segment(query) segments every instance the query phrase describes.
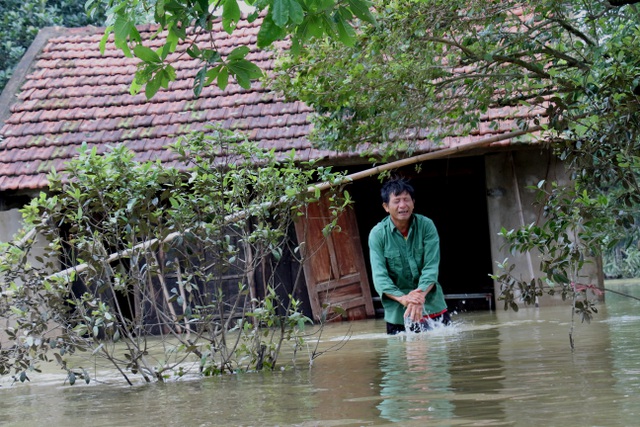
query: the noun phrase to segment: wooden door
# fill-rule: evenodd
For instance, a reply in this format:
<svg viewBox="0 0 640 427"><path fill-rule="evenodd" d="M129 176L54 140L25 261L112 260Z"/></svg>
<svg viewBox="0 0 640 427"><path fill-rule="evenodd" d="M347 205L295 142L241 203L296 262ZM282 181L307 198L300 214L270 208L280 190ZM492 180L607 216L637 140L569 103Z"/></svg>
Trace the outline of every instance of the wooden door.
<svg viewBox="0 0 640 427"><path fill-rule="evenodd" d="M321 231L329 222L329 203L324 197L320 202L309 205L305 216L300 217L296 224L296 233L301 246L305 260L303 265L314 321L324 317L329 320L345 318L349 320L357 320L374 317L375 313L355 214L352 207L347 208L338 219L339 231L334 231L326 238ZM342 310L331 310L337 306ZM340 316L343 310L344 315Z"/></svg>

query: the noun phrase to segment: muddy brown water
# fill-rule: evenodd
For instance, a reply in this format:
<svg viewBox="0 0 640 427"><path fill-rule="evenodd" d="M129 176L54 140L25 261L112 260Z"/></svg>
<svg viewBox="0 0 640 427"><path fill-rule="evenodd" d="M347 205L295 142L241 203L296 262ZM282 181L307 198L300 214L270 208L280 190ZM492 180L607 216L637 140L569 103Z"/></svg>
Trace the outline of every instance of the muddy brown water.
<svg viewBox="0 0 640 427"><path fill-rule="evenodd" d="M59 370L31 376L31 383L11 385L7 378L0 380L0 425L5 426L318 426L625 426L640 425L640 302L609 293L592 324L575 323L575 351L571 353L568 336L572 314L568 307L522 309L518 313L505 311L457 313L454 317L454 326L424 333L392 337L385 336L383 320L375 320L329 326L324 333L320 348L329 349L347 336L351 338L337 351L331 351L316 359L311 367L299 356L296 368L275 372L243 374L201 379L182 379L162 384L127 386L112 373L96 368L96 379L89 384L64 385ZM640 285L620 282L606 285L612 289L640 297Z"/></svg>

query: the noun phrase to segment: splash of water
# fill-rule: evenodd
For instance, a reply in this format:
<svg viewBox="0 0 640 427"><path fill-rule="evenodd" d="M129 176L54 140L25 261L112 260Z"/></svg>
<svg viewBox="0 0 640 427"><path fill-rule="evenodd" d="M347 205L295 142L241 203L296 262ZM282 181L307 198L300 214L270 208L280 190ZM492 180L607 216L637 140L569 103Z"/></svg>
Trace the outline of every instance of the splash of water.
<svg viewBox="0 0 640 427"><path fill-rule="evenodd" d="M406 317L404 320L405 328L405 332L398 335L403 335L407 337L429 335L447 335L454 334L460 330L459 326L459 322L455 322L443 323L442 318L435 319L425 318L418 322L413 322L410 318Z"/></svg>

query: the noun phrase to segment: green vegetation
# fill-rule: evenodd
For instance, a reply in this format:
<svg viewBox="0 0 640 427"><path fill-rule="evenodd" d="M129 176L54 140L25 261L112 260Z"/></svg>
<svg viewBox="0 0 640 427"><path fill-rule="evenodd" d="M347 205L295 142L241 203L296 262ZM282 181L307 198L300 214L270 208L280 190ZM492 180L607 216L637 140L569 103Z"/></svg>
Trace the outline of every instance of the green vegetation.
<svg viewBox="0 0 640 427"><path fill-rule="evenodd" d="M43 193L22 210L25 223L47 239L43 257L32 255L35 243L31 237L0 245L0 275L2 282L0 313L13 346L0 348L0 375L11 374L18 381L24 381L45 362L55 361L64 369L71 384L80 378L90 381L87 366L70 366L64 355L82 351L109 361L131 385L131 376L141 376L147 383L194 372L204 375L275 368L284 345L295 354L302 348L309 319L302 314L297 296L304 260L290 232L293 220L304 212L306 205L320 198L320 191L307 191L315 179L332 182L340 176L309 164L294 164L293 155L279 162L274 151L264 151L242 137L219 128L179 140L172 148L187 169L170 168L156 163L137 163L127 148L117 147L101 156L87 148L70 164L67 177L52 174L50 196ZM278 273L281 262L286 259L287 271L298 268L291 283L283 283ZM329 194L336 218L349 202ZM61 253L68 270L52 274ZM312 345L308 358L316 357ZM327 233L336 222L327 224Z"/></svg>
<svg viewBox="0 0 640 427"><path fill-rule="evenodd" d="M257 65L246 59L249 49L245 46L236 48L226 56L222 56L220 47L214 41L206 48L198 47L195 39L186 32L190 27L200 34L216 32L212 24L214 19L221 15L223 30L230 34L235 31L242 13L238 0L174 0L170 2L159 0L109 0L108 25L102 43L103 47L110 33L114 35L114 43L129 57L135 56L141 60L131 89L135 94L144 87L146 96L151 99L158 90L176 79L176 71L167 58L170 53L174 52L178 44L188 44L187 55L201 62L201 67L197 73L194 82L194 93L199 94L204 86L216 84L223 89L227 86L229 77L234 77L240 86L248 89L252 81L262 76L262 72ZM352 22L357 19L372 23L375 19L370 11L370 2L366 0L245 0L243 5L251 7L247 20L254 22L262 13L263 17L257 37L257 46L264 49L277 41L290 37L292 52L298 52L302 46L310 40L325 36L346 44L353 44L355 33ZM135 26L140 10L153 15L153 19L167 34L164 44L155 50L144 45ZM104 5L98 0L88 0L88 10L99 10Z"/></svg>
<svg viewBox="0 0 640 427"><path fill-rule="evenodd" d="M354 46L341 45L329 40L317 41L301 54L284 58L278 87L291 97L305 102L317 111L315 141L323 146L348 151L367 143L387 155L411 153L411 136L419 129L423 138L438 141L449 135L464 135L477 128L481 115L491 108L517 108L537 115L532 123L513 117L520 128L541 124L544 136L568 167L573 181L568 187L542 181L537 187L545 207L546 222L528 225L518 230L503 230L503 235L512 251L538 250L542 257L543 276L535 280L512 277L508 270L496 277L503 285L505 307L518 308L513 296L518 290L529 304L545 292L575 295L579 271L586 261L635 235L640 189L638 174L640 167L640 13L632 1L613 2L572 0L554 1L527 1L397 0L375 2L377 26L361 27ZM588 321L592 306L576 301L576 308Z"/></svg>

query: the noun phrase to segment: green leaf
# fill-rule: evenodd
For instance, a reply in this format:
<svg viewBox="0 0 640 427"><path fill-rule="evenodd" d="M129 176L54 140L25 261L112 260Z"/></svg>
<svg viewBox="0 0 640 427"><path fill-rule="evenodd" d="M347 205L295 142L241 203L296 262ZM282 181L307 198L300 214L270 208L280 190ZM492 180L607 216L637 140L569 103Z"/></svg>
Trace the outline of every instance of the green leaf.
<svg viewBox="0 0 640 427"><path fill-rule="evenodd" d="M162 77L158 75L156 75L156 76L148 81L145 88L145 95L147 99L150 99L157 93L161 86L162 82Z"/></svg>
<svg viewBox="0 0 640 427"><path fill-rule="evenodd" d="M161 63L162 61L157 53L151 49L145 46L141 45L137 45L134 49L134 55L143 61L153 63Z"/></svg>
<svg viewBox="0 0 640 427"><path fill-rule="evenodd" d="M218 73L217 80L218 87L222 90L226 89L226 88L228 84L229 70L225 67L221 67Z"/></svg>
<svg viewBox="0 0 640 427"><path fill-rule="evenodd" d="M370 10L371 4L369 1L363 0L348 0L350 8L354 15L355 15L362 20L370 23L375 24L376 22L375 18L372 14Z"/></svg>
<svg viewBox="0 0 640 427"><path fill-rule="evenodd" d="M257 45L259 48L263 48L272 44L274 41L282 39L286 34L285 30L278 26L274 23L270 12L265 18L259 30L257 37Z"/></svg>
<svg viewBox="0 0 640 427"><path fill-rule="evenodd" d="M227 56L227 60L230 61L239 60L245 58L248 53L250 52L250 48L247 46L241 46L236 48Z"/></svg>
<svg viewBox="0 0 640 427"><path fill-rule="evenodd" d="M304 9L297 0L290 0L290 4L289 17L291 22L296 25L300 24L304 18Z"/></svg>
<svg viewBox="0 0 640 427"><path fill-rule="evenodd" d="M339 33L337 27L337 25L333 18L327 13L320 14L322 25L324 30L330 37L334 38L339 37Z"/></svg>
<svg viewBox="0 0 640 427"><path fill-rule="evenodd" d="M324 28L322 18L316 15L308 15L302 24L298 28L296 35L301 39L299 40L305 41L313 37L320 38L324 33Z"/></svg>
<svg viewBox="0 0 640 427"><path fill-rule="evenodd" d="M290 21L294 24L300 24L304 17L304 12L300 4L295 0L274 0L271 7L271 10L273 14L273 22L279 27L284 28Z"/></svg>
<svg viewBox="0 0 640 427"><path fill-rule="evenodd" d="M113 31L113 26L111 26L106 28L105 32L100 41L99 46L100 51L101 55L104 55L107 41L108 41L110 33Z"/></svg>
<svg viewBox="0 0 640 427"><path fill-rule="evenodd" d="M161 70L160 74L162 78L162 87L167 88L168 88L168 84L176 79L177 75L175 68L171 65L167 64L164 69Z"/></svg>
<svg viewBox="0 0 640 427"><path fill-rule="evenodd" d="M197 45L198 44L192 44L186 51L188 55L192 58L197 58L201 55L202 51L201 50Z"/></svg>
<svg viewBox="0 0 640 427"><path fill-rule="evenodd" d="M127 20L122 16L118 16L113 26L114 36L116 43L122 40L128 40L131 22Z"/></svg>
<svg viewBox="0 0 640 427"><path fill-rule="evenodd" d="M338 34L338 39L344 44L348 46L353 46L355 43L355 39L356 33L352 26L344 18L341 14L336 14L335 18L335 22Z"/></svg>
<svg viewBox="0 0 640 427"><path fill-rule="evenodd" d="M236 78L237 82L242 88L247 89L247 90L251 88L251 81L246 75L240 74L236 74Z"/></svg>
<svg viewBox="0 0 640 427"><path fill-rule="evenodd" d="M165 60L170 53L174 52L177 45L177 44L170 43L166 43L161 47L160 52L160 59Z"/></svg>
<svg viewBox="0 0 640 427"><path fill-rule="evenodd" d="M196 97L200 96L200 95L205 84L206 77L208 71L206 66L205 66L199 70L196 75L194 79L194 93Z"/></svg>
<svg viewBox="0 0 640 427"><path fill-rule="evenodd" d="M136 95L141 90L142 86L137 80L135 77L131 83L129 91L131 95Z"/></svg>
<svg viewBox="0 0 640 427"><path fill-rule="evenodd" d="M223 5L222 22L223 28L226 32L230 34L234 31L241 16L241 11L238 5L237 0L225 0Z"/></svg>
<svg viewBox="0 0 640 427"><path fill-rule="evenodd" d="M229 71L233 74L237 76L241 76L245 78L252 79L256 79L262 77L262 70L256 65L254 63L244 59L240 60L234 61L228 64Z"/></svg>
<svg viewBox="0 0 640 427"><path fill-rule="evenodd" d="M208 63L211 64L215 64L221 61L221 57L218 51L213 49L204 49L201 53L200 57Z"/></svg>
<svg viewBox="0 0 640 427"><path fill-rule="evenodd" d="M128 44L130 41L141 43L141 37L133 22L128 20L121 16L119 16L116 20L113 26L114 38L114 44L123 51L126 57L132 57Z"/></svg>
<svg viewBox="0 0 640 427"><path fill-rule="evenodd" d="M198 6L199 12L208 13L209 5L209 1L207 0L197 0L197 4Z"/></svg>

